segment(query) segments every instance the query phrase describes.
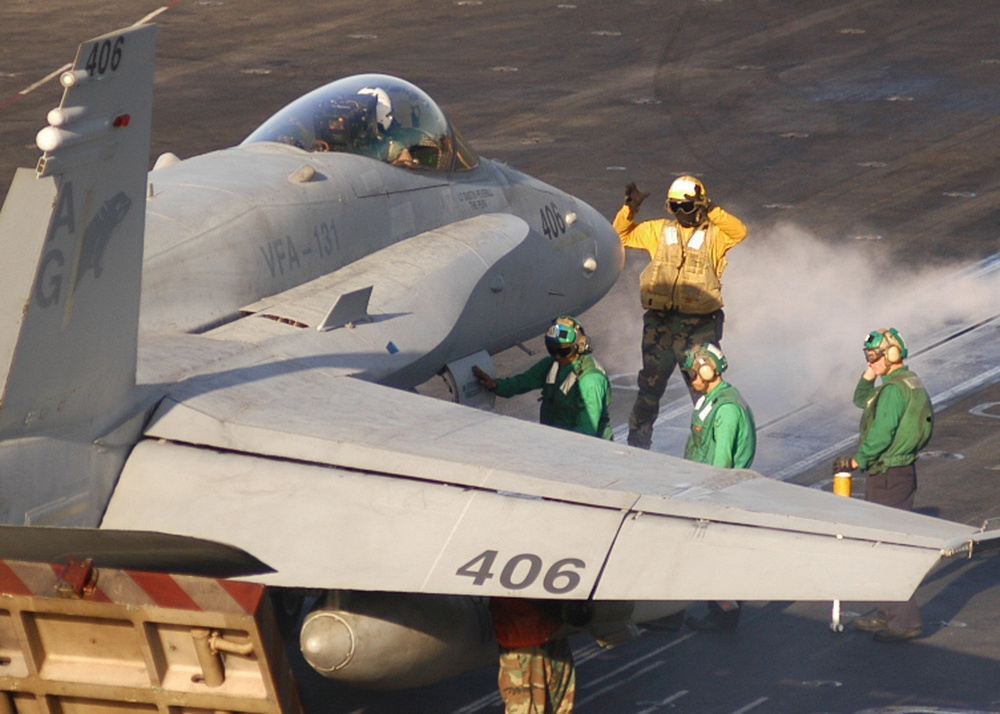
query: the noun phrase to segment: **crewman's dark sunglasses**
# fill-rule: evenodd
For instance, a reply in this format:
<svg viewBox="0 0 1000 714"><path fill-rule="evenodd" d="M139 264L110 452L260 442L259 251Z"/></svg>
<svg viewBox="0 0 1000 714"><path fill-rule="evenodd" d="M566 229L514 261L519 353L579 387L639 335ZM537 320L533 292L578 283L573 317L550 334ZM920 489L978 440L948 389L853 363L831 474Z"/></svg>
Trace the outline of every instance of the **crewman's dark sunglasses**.
<svg viewBox="0 0 1000 714"><path fill-rule="evenodd" d="M695 205L693 201L686 201L682 202L674 201L669 201L668 205L671 212L676 213L680 212L687 213L691 213L694 209Z"/></svg>

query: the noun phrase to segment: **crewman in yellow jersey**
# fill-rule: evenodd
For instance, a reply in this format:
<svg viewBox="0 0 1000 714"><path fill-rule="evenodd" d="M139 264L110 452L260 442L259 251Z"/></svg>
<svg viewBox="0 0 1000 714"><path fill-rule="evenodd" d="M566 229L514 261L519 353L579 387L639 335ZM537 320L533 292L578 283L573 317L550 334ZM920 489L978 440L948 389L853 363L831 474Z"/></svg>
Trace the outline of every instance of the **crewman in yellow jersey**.
<svg viewBox="0 0 1000 714"><path fill-rule="evenodd" d="M659 404L675 366L682 364L688 351L700 344L721 345L724 320L721 279L727 264L726 253L746 237L747 229L742 221L709 200L703 182L687 174L674 180L667 191L666 208L670 217L635 222L642 201L650 194L641 192L634 183L627 184L624 204L614 219L614 225L625 247L646 250L651 260L640 277L640 294L643 308L642 367L638 375L638 391L629 420L628 444L646 449L651 447L653 427L659 411ZM699 397L684 374L693 401Z"/></svg>

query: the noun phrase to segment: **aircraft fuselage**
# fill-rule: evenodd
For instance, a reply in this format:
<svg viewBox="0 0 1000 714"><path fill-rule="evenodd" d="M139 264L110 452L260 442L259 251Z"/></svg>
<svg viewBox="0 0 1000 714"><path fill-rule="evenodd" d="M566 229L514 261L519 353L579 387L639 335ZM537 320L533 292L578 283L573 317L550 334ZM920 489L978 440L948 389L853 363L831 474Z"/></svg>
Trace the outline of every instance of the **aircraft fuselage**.
<svg viewBox="0 0 1000 714"><path fill-rule="evenodd" d="M347 153L310 153L294 147L275 144L252 144L209 154L149 173L141 329L152 332L199 331L237 317L246 306L333 272L396 243L465 219L491 213L515 214L526 222L531 233L491 287L508 312L510 326L493 324L493 333L523 340L557 314L588 308L611 287L621 268L623 257L620 243L607 221L589 206L567 194L498 163L484 160L474 169L446 174L411 171Z"/></svg>

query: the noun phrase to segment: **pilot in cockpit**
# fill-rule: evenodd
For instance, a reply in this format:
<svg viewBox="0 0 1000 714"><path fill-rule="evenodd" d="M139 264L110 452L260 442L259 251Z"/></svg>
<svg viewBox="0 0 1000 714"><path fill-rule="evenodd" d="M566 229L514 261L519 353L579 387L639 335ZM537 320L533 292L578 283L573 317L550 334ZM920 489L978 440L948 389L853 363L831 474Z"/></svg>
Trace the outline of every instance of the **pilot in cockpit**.
<svg viewBox="0 0 1000 714"><path fill-rule="evenodd" d="M307 152L334 152L366 157L414 170L442 172L475 168L478 162L474 152L458 138L438 106L418 88L396 78L377 75L364 75L338 80L307 94L281 110L250 135L243 143L273 142L292 146Z"/></svg>
<svg viewBox="0 0 1000 714"><path fill-rule="evenodd" d="M323 106L314 118L316 140L315 151L342 151L362 154L399 166L412 167L418 165L406 145L395 136L398 122L393 118L391 101L385 90L380 88L363 88L353 97L334 100Z"/></svg>
<svg viewBox="0 0 1000 714"><path fill-rule="evenodd" d="M387 92L381 88L365 88L359 89L358 96L374 97L376 101L375 109L376 113L376 137L374 143L378 158L394 165L412 167L418 165L411 153L407 144L399 140L398 134L400 127L393 114L393 108L391 100Z"/></svg>

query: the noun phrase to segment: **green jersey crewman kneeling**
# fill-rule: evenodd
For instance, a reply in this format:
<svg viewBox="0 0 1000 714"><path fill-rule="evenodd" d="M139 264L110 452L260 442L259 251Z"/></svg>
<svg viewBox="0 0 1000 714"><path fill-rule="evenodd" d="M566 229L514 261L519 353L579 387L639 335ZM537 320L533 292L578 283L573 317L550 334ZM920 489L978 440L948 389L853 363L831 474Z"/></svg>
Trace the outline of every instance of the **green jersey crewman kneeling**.
<svg viewBox="0 0 1000 714"><path fill-rule="evenodd" d="M472 372L486 388L506 398L537 389L542 389L540 423L606 439L612 439L609 411L611 395L611 386L604 369L592 355L589 340L581 324L572 317L562 316L555 319L546 332L545 342L549 355L521 374L507 378L494 379L476 365Z"/></svg>

